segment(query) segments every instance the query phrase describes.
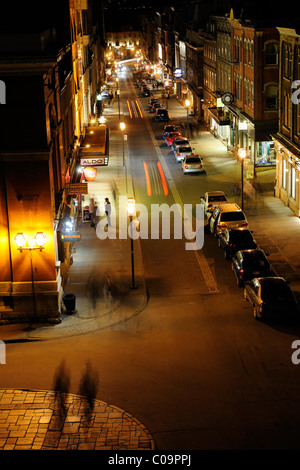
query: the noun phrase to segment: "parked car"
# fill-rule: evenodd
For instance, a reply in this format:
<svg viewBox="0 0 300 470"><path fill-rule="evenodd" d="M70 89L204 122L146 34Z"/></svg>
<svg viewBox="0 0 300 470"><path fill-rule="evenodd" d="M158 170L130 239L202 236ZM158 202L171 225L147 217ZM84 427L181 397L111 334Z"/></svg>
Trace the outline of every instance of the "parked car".
<svg viewBox="0 0 300 470"><path fill-rule="evenodd" d="M173 151L175 151L177 147L184 145L190 145L190 141L185 137L180 137L176 139L172 142L172 143L171 147Z"/></svg>
<svg viewBox="0 0 300 470"><path fill-rule="evenodd" d="M165 139L166 135L170 132L174 132L177 131L178 127L177 126L168 124L169 125L165 125L163 129L163 136Z"/></svg>
<svg viewBox="0 0 300 470"><path fill-rule="evenodd" d="M152 106L154 103L159 103L159 102L158 98L151 98L148 103L149 105L150 110Z"/></svg>
<svg viewBox="0 0 300 470"><path fill-rule="evenodd" d="M162 106L159 102L155 102L155 104L154 102L152 106L151 104L150 111L151 113L155 113L156 109L161 108L162 108Z"/></svg>
<svg viewBox="0 0 300 470"><path fill-rule="evenodd" d="M215 207L208 221L209 227L211 233L218 237L222 231L228 228L232 228L247 227L248 223L245 215L241 208L236 204L222 204Z"/></svg>
<svg viewBox="0 0 300 470"><path fill-rule="evenodd" d="M142 95L145 97L149 97L151 95L151 91L147 88L144 88L142 91Z"/></svg>
<svg viewBox="0 0 300 470"><path fill-rule="evenodd" d="M223 204L228 202L227 199L226 195L221 191L213 191L211 192L206 192L200 199L200 203L204 205L204 213L207 218L212 212L216 205Z"/></svg>
<svg viewBox="0 0 300 470"><path fill-rule="evenodd" d="M288 319L295 320L298 316L298 306L293 293L284 278L280 277L263 277L259 278L255 278L250 281L246 282L244 289L244 298L252 304L254 316L257 319Z"/></svg>
<svg viewBox="0 0 300 470"><path fill-rule="evenodd" d="M241 250L236 252L232 258L232 269L236 277L238 286L240 287L244 285L246 281L249 281L256 277L269 277L274 275L270 264L264 251L260 249L248 249L246 250Z"/></svg>
<svg viewBox="0 0 300 470"><path fill-rule="evenodd" d="M249 229L245 228L227 229L227 228L219 233L218 242L219 246L224 249L224 254L226 259L231 258L236 252L240 250L253 249L257 248L257 242L253 239L251 231Z"/></svg>
<svg viewBox="0 0 300 470"><path fill-rule="evenodd" d="M168 121L170 120L168 112L168 110L164 108L158 108L155 110L155 114L154 119L157 121Z"/></svg>
<svg viewBox="0 0 300 470"><path fill-rule="evenodd" d="M186 156L182 161L182 169L184 174L191 173L201 173L206 174L202 160L200 157L195 155L196 156Z"/></svg>
<svg viewBox="0 0 300 470"><path fill-rule="evenodd" d="M168 146L171 146L172 143L174 139L175 139L181 136L180 132L178 131L174 131L176 132L170 132L166 134L165 139L166 142Z"/></svg>
<svg viewBox="0 0 300 470"><path fill-rule="evenodd" d="M109 99L111 95L111 93L107 90L103 90L100 94L102 99Z"/></svg>
<svg viewBox="0 0 300 470"><path fill-rule="evenodd" d="M194 149L189 145L184 145L176 148L176 150L174 150L174 154L177 161L177 162L181 162L186 156L192 156L194 155L193 151Z"/></svg>

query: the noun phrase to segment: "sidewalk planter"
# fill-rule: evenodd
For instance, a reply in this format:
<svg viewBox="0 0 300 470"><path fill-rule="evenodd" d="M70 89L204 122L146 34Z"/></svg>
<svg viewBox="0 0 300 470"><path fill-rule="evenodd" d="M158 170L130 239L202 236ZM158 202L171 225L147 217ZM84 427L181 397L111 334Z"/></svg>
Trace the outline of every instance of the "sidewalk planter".
<svg viewBox="0 0 300 470"><path fill-rule="evenodd" d="M75 310L76 300L76 296L73 294L64 294L63 297L63 302L67 311L67 313L72 314Z"/></svg>

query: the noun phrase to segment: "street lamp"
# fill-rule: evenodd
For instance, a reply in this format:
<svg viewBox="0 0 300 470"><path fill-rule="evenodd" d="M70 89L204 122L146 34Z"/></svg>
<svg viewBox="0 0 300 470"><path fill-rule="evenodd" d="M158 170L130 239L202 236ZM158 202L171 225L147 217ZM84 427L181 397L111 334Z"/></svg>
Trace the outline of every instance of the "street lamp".
<svg viewBox="0 0 300 470"><path fill-rule="evenodd" d="M135 213L135 202L134 198L128 198L127 205L127 210L130 221L130 228L131 248L131 259L132 279L132 283L131 287L134 289L135 288L135 284L134 265L134 257L133 238L133 227L132 220Z"/></svg>
<svg viewBox="0 0 300 470"><path fill-rule="evenodd" d="M120 90L118 89L117 91L118 105L119 121L120 119L120 102L119 98Z"/></svg>
<svg viewBox="0 0 300 470"><path fill-rule="evenodd" d="M34 238L35 246L33 240L28 240L24 233L20 232L16 234L14 239L18 249L21 253L25 250L29 250L30 252L31 279L32 283L33 306L34 308L34 316L36 316L36 302L35 295L34 280L33 267L32 254L33 250L38 250L42 251L45 247L45 241L46 235L42 232L37 232ZM28 245L25 245L27 241Z"/></svg>
<svg viewBox="0 0 300 470"><path fill-rule="evenodd" d="M189 110L190 102L187 98L185 101L185 105L187 110L187 137L189 137L189 129L188 114Z"/></svg>
<svg viewBox="0 0 300 470"><path fill-rule="evenodd" d="M244 160L246 157L246 151L243 147L238 150L238 154L241 160L241 207L243 211L244 209Z"/></svg>
<svg viewBox="0 0 300 470"><path fill-rule="evenodd" d="M120 122L120 128L122 132L122 140L123 156L123 171L125 167L124 152L124 133L125 127L126 127L124 122Z"/></svg>

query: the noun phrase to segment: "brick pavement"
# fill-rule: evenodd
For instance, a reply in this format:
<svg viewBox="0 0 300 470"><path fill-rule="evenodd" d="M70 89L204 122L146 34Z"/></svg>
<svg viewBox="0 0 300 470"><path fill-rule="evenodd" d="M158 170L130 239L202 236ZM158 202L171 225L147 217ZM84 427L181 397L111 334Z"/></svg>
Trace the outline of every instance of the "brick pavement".
<svg viewBox="0 0 300 470"><path fill-rule="evenodd" d="M54 392L48 391L39 391L15 389L0 389L0 450L152 450L156 447L150 434L143 424L125 411L98 400L93 400L92 411L84 397L68 393L65 397L65 412L62 408Z"/></svg>

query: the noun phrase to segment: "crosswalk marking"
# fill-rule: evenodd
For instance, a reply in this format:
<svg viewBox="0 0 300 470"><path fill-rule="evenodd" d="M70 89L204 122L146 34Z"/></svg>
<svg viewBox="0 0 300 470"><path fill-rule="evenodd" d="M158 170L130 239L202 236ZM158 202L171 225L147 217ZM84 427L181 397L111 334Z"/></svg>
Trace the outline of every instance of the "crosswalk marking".
<svg viewBox="0 0 300 470"><path fill-rule="evenodd" d="M142 118L144 117L141 109L139 105L137 100L127 100L127 107L130 118Z"/></svg>

